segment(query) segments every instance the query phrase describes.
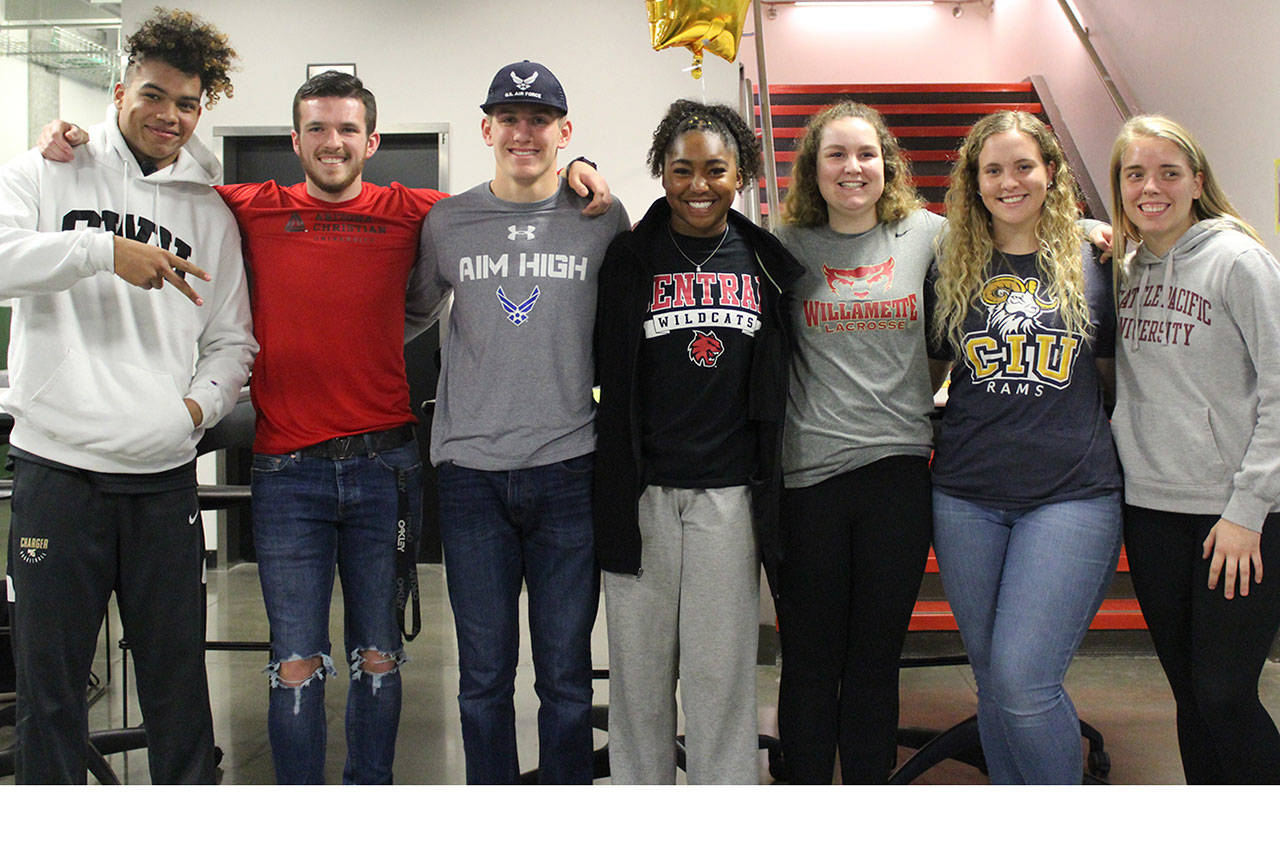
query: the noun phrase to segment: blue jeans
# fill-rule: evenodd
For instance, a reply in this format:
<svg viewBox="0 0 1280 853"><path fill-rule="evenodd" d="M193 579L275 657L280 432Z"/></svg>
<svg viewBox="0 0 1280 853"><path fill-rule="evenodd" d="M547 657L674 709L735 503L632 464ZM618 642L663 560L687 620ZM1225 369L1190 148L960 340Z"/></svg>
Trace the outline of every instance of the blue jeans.
<svg viewBox="0 0 1280 853"><path fill-rule="evenodd" d="M518 604L522 581L526 584L536 692L541 703L538 714L540 782L589 784L592 780L591 685L590 637L599 601L599 577L594 565L591 497L593 454L557 463L507 471L482 471L444 462L439 469L440 519L447 584L456 624L460 672L459 704L468 784L515 783L519 776L513 696L519 641Z"/></svg>
<svg viewBox="0 0 1280 853"><path fill-rule="evenodd" d="M934 545L946 594L957 621L978 687L978 720L983 750L992 784L1080 784L1083 772L1078 715L1062 685L1071 660L1103 598L1115 570L1121 543L1121 504L1119 494L1046 504L1027 510L999 510L933 490Z"/></svg>
<svg viewBox="0 0 1280 853"><path fill-rule="evenodd" d="M272 644L268 728L278 784L323 784L326 737L324 680L337 674L330 652L329 613L336 561L344 598L344 641L350 677L345 718L347 754L342 781L347 784L390 784L402 693L399 666L406 661L395 604L395 551L399 505L398 478L404 476L412 541L417 541L421 515L421 462L416 441L399 447L340 460L304 457L301 453L254 455L252 477L254 537ZM323 661L318 671L300 683L287 683L279 675L280 662L318 657ZM395 661L389 672L367 672L362 667L369 652L379 652Z"/></svg>

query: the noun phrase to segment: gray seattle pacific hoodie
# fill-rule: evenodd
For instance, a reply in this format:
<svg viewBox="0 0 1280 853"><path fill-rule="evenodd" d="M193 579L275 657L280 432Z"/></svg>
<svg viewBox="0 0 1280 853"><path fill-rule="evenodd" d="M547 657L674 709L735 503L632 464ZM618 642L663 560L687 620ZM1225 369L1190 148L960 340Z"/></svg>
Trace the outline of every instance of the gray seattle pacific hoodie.
<svg viewBox="0 0 1280 853"><path fill-rule="evenodd" d="M1111 425L1124 471L1126 503L1151 509L1192 514L1213 514L1257 532L1280 498L1280 263L1262 246L1224 220L1204 220L1193 225L1162 258L1141 246L1130 256L1117 307L1117 404Z"/></svg>

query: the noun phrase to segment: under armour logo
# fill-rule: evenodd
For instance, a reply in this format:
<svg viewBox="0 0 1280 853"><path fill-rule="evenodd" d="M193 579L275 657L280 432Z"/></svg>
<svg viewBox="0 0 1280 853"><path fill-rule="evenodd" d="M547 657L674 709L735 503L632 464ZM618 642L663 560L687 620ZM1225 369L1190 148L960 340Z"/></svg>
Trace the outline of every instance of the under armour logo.
<svg viewBox="0 0 1280 853"><path fill-rule="evenodd" d="M529 241L534 239L536 228L534 225L529 225L523 228L519 228L512 224L508 229L508 240L515 241L518 235Z"/></svg>
<svg viewBox="0 0 1280 853"><path fill-rule="evenodd" d="M496 295L506 311L508 318L514 325L519 326L526 321L540 294L539 288L535 286L530 296L523 302L518 305L513 302L506 296L501 287L497 288Z"/></svg>
<svg viewBox="0 0 1280 853"><path fill-rule="evenodd" d="M536 71L527 78L521 78L511 71L510 75L517 88L521 91L525 91L529 89L540 73Z"/></svg>

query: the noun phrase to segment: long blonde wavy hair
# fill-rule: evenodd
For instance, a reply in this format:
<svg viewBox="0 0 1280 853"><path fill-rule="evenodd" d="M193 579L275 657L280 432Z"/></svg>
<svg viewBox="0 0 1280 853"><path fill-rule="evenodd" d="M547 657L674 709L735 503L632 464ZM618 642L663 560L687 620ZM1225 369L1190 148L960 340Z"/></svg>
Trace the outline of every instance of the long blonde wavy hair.
<svg viewBox="0 0 1280 853"><path fill-rule="evenodd" d="M979 158L984 145L991 136L1010 131L1020 132L1037 143L1043 162L1053 170L1035 232L1039 247L1037 266L1042 277L1041 292L1055 299L1068 334L1091 334L1081 258L1081 237L1077 223L1079 211L1074 178L1060 144L1051 131L1033 115L1019 111L1003 111L983 117L972 128L960 147L945 198L948 226L938 255L939 277L936 286L937 303L933 326L936 343L949 342L954 352L962 351L963 324L970 310L977 306L996 248L993 241L991 216L979 194Z"/></svg>
<svg viewBox="0 0 1280 853"><path fill-rule="evenodd" d="M829 222L828 206L817 185L817 158L824 130L831 122L845 118L858 118L867 122L876 133L884 166L884 190L876 205L877 221L895 223L923 205L913 181L909 163L896 138L889 130L881 114L872 107L850 100L842 100L828 106L814 115L808 122L793 163L790 185L783 204L782 222L809 228Z"/></svg>
<svg viewBox="0 0 1280 853"><path fill-rule="evenodd" d="M1162 115L1139 115L1128 120L1122 127L1112 147L1110 162L1110 179L1112 199L1114 256L1119 260L1125 257L1128 243L1142 241L1138 229L1125 212L1122 191L1122 168L1125 151L1139 137L1158 138L1170 141L1183 152L1193 175L1199 173L1202 177L1201 195L1191 203L1194 220L1221 219L1227 227L1234 227L1261 244L1262 240L1257 231L1243 219L1228 199L1211 169L1205 152L1189 131L1176 122ZM1124 273L1124 264L1118 262L1113 265L1113 277L1118 288Z"/></svg>

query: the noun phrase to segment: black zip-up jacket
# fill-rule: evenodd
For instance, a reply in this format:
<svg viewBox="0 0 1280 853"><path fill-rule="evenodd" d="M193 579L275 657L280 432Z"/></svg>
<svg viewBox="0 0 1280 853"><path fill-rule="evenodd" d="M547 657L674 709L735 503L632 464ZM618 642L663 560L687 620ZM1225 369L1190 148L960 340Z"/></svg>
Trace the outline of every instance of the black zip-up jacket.
<svg viewBox="0 0 1280 853"><path fill-rule="evenodd" d="M595 337L595 363L602 395L595 419L597 438L593 498L596 560L602 570L619 573L640 573L641 545L637 503L643 491L638 363L653 283L652 255L656 239L665 237L671 214L666 198L658 198L635 228L616 237L609 247L600 272ZM761 325L754 335L748 410L756 437L755 469L750 480L756 539L771 589L776 596L776 571L781 558L779 503L782 485L781 446L793 335L789 324L787 306L792 286L805 270L775 237L733 210L728 213L760 265Z"/></svg>

